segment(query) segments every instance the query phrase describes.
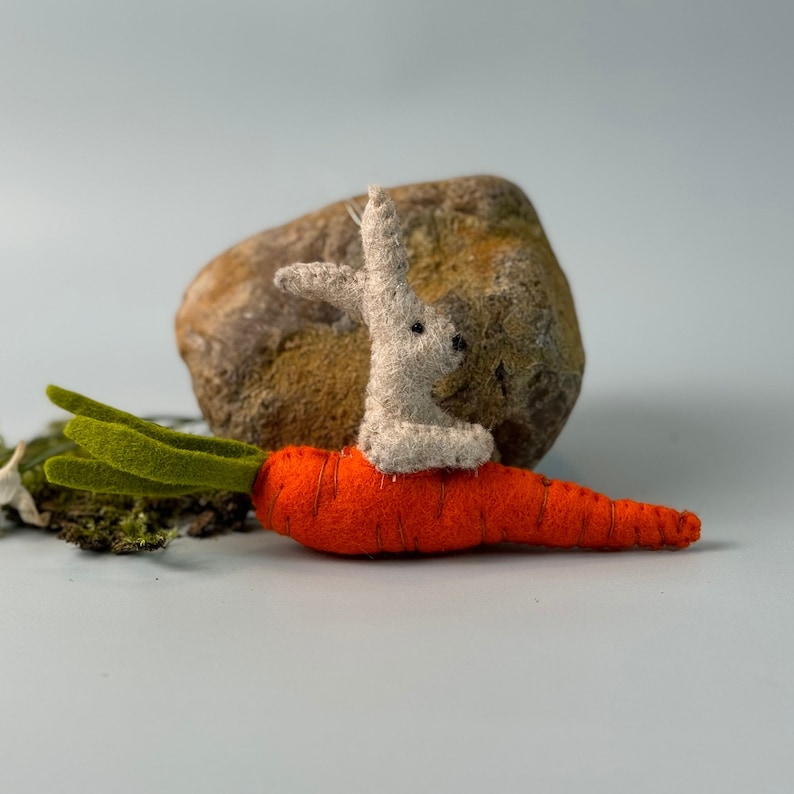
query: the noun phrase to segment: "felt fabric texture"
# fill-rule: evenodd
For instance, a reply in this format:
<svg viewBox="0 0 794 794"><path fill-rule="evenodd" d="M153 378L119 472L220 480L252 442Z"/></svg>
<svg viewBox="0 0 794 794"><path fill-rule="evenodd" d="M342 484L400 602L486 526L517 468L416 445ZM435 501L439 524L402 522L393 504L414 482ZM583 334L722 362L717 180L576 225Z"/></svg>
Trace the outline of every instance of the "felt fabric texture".
<svg viewBox="0 0 794 794"><path fill-rule="evenodd" d="M334 453L306 447L288 447L269 456L256 480L252 496L258 518L263 525L312 548L342 555L370 555L411 552L429 553L462 550L480 545L507 542L560 548L624 549L636 547L654 549L685 547L699 538L701 521L694 514L625 500L613 500L574 484L549 480L536 473L489 462L474 471L456 470L435 470L403 475L387 475L379 471L355 447Z"/></svg>
<svg viewBox="0 0 794 794"><path fill-rule="evenodd" d="M52 402L77 414L64 429L65 435L81 446L95 458L88 460L59 456L46 461L45 473L51 482L69 487L98 492L161 495L176 495L209 488L248 493L267 454L258 448L235 441L191 435L168 429L69 391L51 386L47 391Z"/></svg>
<svg viewBox="0 0 794 794"><path fill-rule="evenodd" d="M90 417L103 422L120 424L137 431L143 435L156 440L165 442L175 448L209 453L229 458L244 458L263 454L260 448L236 440L202 436L176 431L156 424L92 399L76 392L71 391L50 384L45 392L53 404L75 415Z"/></svg>
<svg viewBox="0 0 794 794"><path fill-rule="evenodd" d="M369 200L360 223L365 265L360 271L330 263L297 264L282 268L274 276L277 287L308 298L323 300L348 312L351 317L367 324L371 339L370 374L357 444L368 460L383 473L409 473L435 468L474 469L491 458L494 443L491 434L481 426L452 418L433 401L432 386L460 366L466 345L449 320L419 298L407 282L408 260L394 204L379 186L369 186Z"/></svg>
<svg viewBox="0 0 794 794"><path fill-rule="evenodd" d="M119 494L133 496L156 496L165 497L178 496L193 493L199 490L195 484L179 484L165 483L136 476L113 467L106 463L94 459L62 456L57 456L45 462L45 474L51 483L79 490L85 490L97 493Z"/></svg>
<svg viewBox="0 0 794 794"><path fill-rule="evenodd" d="M97 459L120 470L139 477L168 484L191 484L200 488L207 487L244 492L249 491L263 458L260 454L252 458L228 458L203 451L187 450L173 447L166 442L154 439L132 428L116 423L103 422L89 417L77 416L67 424L63 434L74 441Z"/></svg>

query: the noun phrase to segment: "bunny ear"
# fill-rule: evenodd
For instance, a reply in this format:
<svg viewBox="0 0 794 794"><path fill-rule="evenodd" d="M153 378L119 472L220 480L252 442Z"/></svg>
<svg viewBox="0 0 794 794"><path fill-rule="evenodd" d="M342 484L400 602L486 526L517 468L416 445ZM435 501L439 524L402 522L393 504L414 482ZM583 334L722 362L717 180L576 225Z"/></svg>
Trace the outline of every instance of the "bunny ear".
<svg viewBox="0 0 794 794"><path fill-rule="evenodd" d="M345 265L317 262L310 264L295 264L280 268L275 274L274 283L280 289L305 298L324 301L345 311L357 321L361 321L363 313L362 302L363 290L360 278L353 269Z"/></svg>
<svg viewBox="0 0 794 794"><path fill-rule="evenodd" d="M393 280L398 283L405 282L408 265L407 255L394 203L380 186L369 185L369 200L363 215L361 230L365 267L370 273L386 282Z"/></svg>

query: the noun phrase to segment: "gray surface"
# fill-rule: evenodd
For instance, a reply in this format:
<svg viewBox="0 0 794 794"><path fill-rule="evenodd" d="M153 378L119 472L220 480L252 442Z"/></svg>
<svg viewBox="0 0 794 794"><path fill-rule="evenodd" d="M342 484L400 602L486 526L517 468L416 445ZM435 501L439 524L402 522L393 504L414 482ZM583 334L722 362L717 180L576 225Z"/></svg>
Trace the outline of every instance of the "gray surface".
<svg viewBox="0 0 794 794"><path fill-rule="evenodd" d="M172 319L183 289L204 261L240 238L378 182L392 184L478 172L507 175L532 196L574 289L589 358L585 389L573 418L541 469L609 492L701 511L705 540L677 554L480 553L417 561L362 562L327 559L265 532L201 542L180 538L164 554L119 558L89 555L34 531L7 529L0 540L0 778L8 791L645 791L786 792L794 788L794 732L791 472L792 322L792 13L790 3L488 3L477 9L443 3L290 3L90 3L0 3L0 282L5 336L0 348L0 430L9 442L37 431L55 413L42 396L47 381L63 384L136 412L195 411L188 378L173 348Z"/></svg>

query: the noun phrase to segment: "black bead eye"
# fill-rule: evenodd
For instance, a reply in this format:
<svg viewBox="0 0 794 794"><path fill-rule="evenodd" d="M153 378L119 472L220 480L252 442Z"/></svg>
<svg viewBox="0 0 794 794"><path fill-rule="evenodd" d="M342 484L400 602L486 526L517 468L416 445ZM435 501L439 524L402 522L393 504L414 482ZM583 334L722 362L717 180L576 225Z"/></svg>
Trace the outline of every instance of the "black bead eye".
<svg viewBox="0 0 794 794"><path fill-rule="evenodd" d="M411 331L416 334L421 334L425 331L424 325L420 322L415 322L411 327Z"/></svg>

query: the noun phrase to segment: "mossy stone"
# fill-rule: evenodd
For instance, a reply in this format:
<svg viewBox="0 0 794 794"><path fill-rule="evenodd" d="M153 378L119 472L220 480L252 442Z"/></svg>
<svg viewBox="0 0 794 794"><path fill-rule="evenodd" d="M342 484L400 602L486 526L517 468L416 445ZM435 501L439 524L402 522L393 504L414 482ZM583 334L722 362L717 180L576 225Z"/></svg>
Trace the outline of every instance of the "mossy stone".
<svg viewBox="0 0 794 794"><path fill-rule="evenodd" d="M438 402L453 415L491 427L502 463L532 468L560 432L579 394L584 366L584 355L571 292L530 201L516 185L498 177L478 176L387 189L399 212L410 263L409 281L419 296L448 314L469 344L464 366L436 386ZM329 261L361 267L362 257L359 230L342 201L241 242L208 264L188 288L175 322L179 349L190 370L200 407L213 432L270 449L301 443L334 450L353 443L362 414L369 361L368 332L332 306L287 295L274 288L273 277L279 267L296 262ZM367 200L363 195L353 199L362 208Z"/></svg>

